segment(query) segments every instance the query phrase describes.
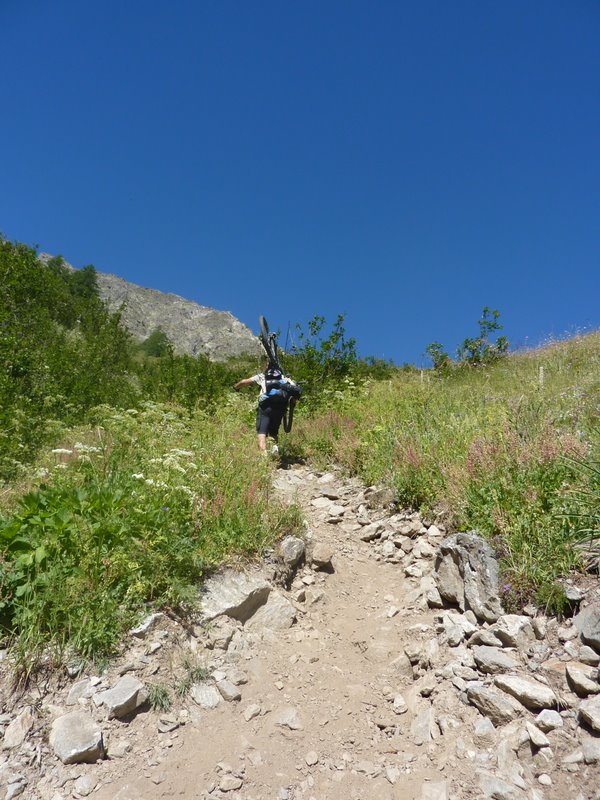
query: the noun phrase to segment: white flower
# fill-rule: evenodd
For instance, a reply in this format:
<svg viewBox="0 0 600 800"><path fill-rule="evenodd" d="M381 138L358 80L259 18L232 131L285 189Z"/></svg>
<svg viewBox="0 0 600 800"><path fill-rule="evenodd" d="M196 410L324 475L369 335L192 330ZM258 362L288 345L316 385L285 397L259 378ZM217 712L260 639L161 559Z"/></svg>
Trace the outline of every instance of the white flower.
<svg viewBox="0 0 600 800"><path fill-rule="evenodd" d="M125 413L132 415L138 415L138 413L139 413L137 409L127 409Z"/></svg>
<svg viewBox="0 0 600 800"><path fill-rule="evenodd" d="M144 479L144 474L142 473L135 473L130 477L133 477L135 479L140 480Z"/></svg>
<svg viewBox="0 0 600 800"><path fill-rule="evenodd" d="M145 479L144 483L145 482L148 485L155 485L155 481L152 479Z"/></svg>
<svg viewBox="0 0 600 800"><path fill-rule="evenodd" d="M55 469L66 469L67 467L67 465L63 463L60 463L55 465Z"/></svg>
<svg viewBox="0 0 600 800"><path fill-rule="evenodd" d="M77 443L74 445L74 449L81 453L97 453L101 452L101 448L95 446L87 445L81 443Z"/></svg>
<svg viewBox="0 0 600 800"><path fill-rule="evenodd" d="M69 455L73 453L73 451L69 449L61 448L57 448L50 451L54 454L61 454Z"/></svg>
<svg viewBox="0 0 600 800"><path fill-rule="evenodd" d="M34 476L37 478L42 478L46 477L49 473L48 469L44 467L41 467L35 471Z"/></svg>
<svg viewBox="0 0 600 800"><path fill-rule="evenodd" d="M175 449L171 449L170 453L176 456L184 456L191 457L195 454L191 451L187 450Z"/></svg>

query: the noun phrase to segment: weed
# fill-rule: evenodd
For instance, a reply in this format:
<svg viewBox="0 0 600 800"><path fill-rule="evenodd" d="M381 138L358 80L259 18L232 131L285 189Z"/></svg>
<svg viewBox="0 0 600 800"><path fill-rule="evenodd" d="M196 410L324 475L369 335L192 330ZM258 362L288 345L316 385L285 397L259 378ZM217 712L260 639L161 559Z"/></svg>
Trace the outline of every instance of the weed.
<svg viewBox="0 0 600 800"><path fill-rule="evenodd" d="M148 687L148 697L150 705L154 711L168 711L172 706L172 699L168 687L160 683L155 684L150 684Z"/></svg>
<svg viewBox="0 0 600 800"><path fill-rule="evenodd" d="M203 665L196 660L189 656L185 656L182 663L184 674L176 684L175 691L180 698L185 697L193 685L207 680L210 674L209 670Z"/></svg>

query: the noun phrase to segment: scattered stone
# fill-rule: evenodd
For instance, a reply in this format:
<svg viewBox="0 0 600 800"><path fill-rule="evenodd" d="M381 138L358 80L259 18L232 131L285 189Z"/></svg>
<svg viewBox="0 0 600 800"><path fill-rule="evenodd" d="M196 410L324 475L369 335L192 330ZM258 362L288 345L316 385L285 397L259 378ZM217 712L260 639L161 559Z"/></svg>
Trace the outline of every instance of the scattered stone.
<svg viewBox="0 0 600 800"><path fill-rule="evenodd" d="M573 623L579 632L580 636L584 643L592 647L596 652L600 653L600 604L595 604L589 606L577 614L573 619Z"/></svg>
<svg viewBox="0 0 600 800"><path fill-rule="evenodd" d="M546 733L546 732L563 727L563 721L561 716L556 710L545 709L538 714L538 715L535 719L535 723L539 729Z"/></svg>
<svg viewBox="0 0 600 800"><path fill-rule="evenodd" d="M296 610L290 601L283 595L276 591L272 591L269 596L265 604L260 607L249 620L246 627L250 629L265 628L271 630L284 630L290 628L296 619L297 614Z"/></svg>
<svg viewBox="0 0 600 800"><path fill-rule="evenodd" d="M241 700L241 694L239 690L231 681L225 679L217 682L216 687L225 701L236 701Z"/></svg>
<svg viewBox="0 0 600 800"><path fill-rule="evenodd" d="M244 623L266 602L271 589L270 584L261 577L236 572L232 570L227 571L210 578L206 581L201 592L202 614L208 621L222 615L231 617Z"/></svg>
<svg viewBox="0 0 600 800"><path fill-rule="evenodd" d="M222 700L222 696L215 686L205 683L197 683L192 686L190 690L190 695L197 705L206 710L211 710L217 707Z"/></svg>
<svg viewBox="0 0 600 800"><path fill-rule="evenodd" d="M111 689L94 695L94 702L98 705L104 704L108 711L108 715L109 719L114 718L120 719L129 715L145 704L148 698L147 692L143 683L133 676L125 676L119 680L115 686Z"/></svg>
<svg viewBox="0 0 600 800"><path fill-rule="evenodd" d="M522 793L518 794L519 790L512 784L505 781L489 773L480 770L478 773L479 785L485 796L491 800L517 800L517 798L523 797Z"/></svg>
<svg viewBox="0 0 600 800"><path fill-rule="evenodd" d="M328 546L322 543L317 543L314 547L311 556L311 562L314 567L320 570L332 570L333 568L332 564L333 550Z"/></svg>
<svg viewBox="0 0 600 800"><path fill-rule="evenodd" d="M546 773L543 773L538 776L538 782L542 785L548 787L552 785L552 780L550 776Z"/></svg>
<svg viewBox="0 0 600 800"><path fill-rule="evenodd" d="M145 618L140 625L131 629L130 634L137 638L143 639L158 620L163 617L163 613L153 613Z"/></svg>
<svg viewBox="0 0 600 800"><path fill-rule="evenodd" d="M567 664L565 670L567 681L569 686L575 693L581 697L586 697L591 694L595 694L600 693L600 684L586 675L584 671L577 669L569 664Z"/></svg>
<svg viewBox="0 0 600 800"><path fill-rule="evenodd" d="M130 752L132 748L131 742L125 739L118 739L113 741L111 737L108 748L108 754L110 758L124 758L128 752Z"/></svg>
<svg viewBox="0 0 600 800"><path fill-rule="evenodd" d="M303 726L300 720L297 709L290 707L286 707L279 710L276 714L274 720L274 724L280 727L286 727L292 730L302 730Z"/></svg>
<svg viewBox="0 0 600 800"><path fill-rule="evenodd" d="M74 784L74 789L77 794L86 797L94 791L98 784L98 778L93 776L92 774L87 774L79 777Z"/></svg>
<svg viewBox="0 0 600 800"><path fill-rule="evenodd" d="M430 608L443 608L443 600L437 588L434 587L426 593L426 597L427 603Z"/></svg>
<svg viewBox="0 0 600 800"><path fill-rule="evenodd" d="M533 710L556 707L557 699L553 691L547 686L537 681L516 676L499 675L494 678L494 683L501 689L514 697L527 708Z"/></svg>
<svg viewBox="0 0 600 800"><path fill-rule="evenodd" d="M308 766L314 766L319 763L319 758L318 754L314 751L309 751L305 757L305 761Z"/></svg>
<svg viewBox="0 0 600 800"><path fill-rule="evenodd" d="M303 540L298 537L291 536L287 536L280 542L280 550L283 561L289 567L295 567L300 563L304 556L305 550L305 545Z"/></svg>
<svg viewBox="0 0 600 800"><path fill-rule="evenodd" d="M448 800L448 789L446 781L436 781L422 784L422 789L421 800Z"/></svg>
<svg viewBox="0 0 600 800"><path fill-rule="evenodd" d="M600 762L600 740L590 738L586 738L583 742L582 747L582 751L584 762L587 764L595 764Z"/></svg>
<svg viewBox="0 0 600 800"><path fill-rule="evenodd" d="M102 733L98 725L89 715L82 712L73 712L56 719L52 724L49 740L54 752L64 764L83 763L92 763L103 757L104 749Z"/></svg>
<svg viewBox="0 0 600 800"><path fill-rule="evenodd" d="M500 617L496 623L491 627L494 633L500 640L504 646L523 650L536 639L535 634L529 617L513 614L507 614Z"/></svg>
<svg viewBox="0 0 600 800"><path fill-rule="evenodd" d="M414 717L411 724L411 735L413 743L418 746L426 744L432 740L436 735L434 714L431 706L429 706Z"/></svg>
<svg viewBox="0 0 600 800"><path fill-rule="evenodd" d="M30 709L26 709L12 720L6 729L2 744L2 749L11 749L21 746L25 740L34 723L34 718Z"/></svg>
<svg viewBox="0 0 600 800"><path fill-rule="evenodd" d="M381 536L382 531L384 526L381 522L374 522L363 527L360 533L359 537L362 541L369 542Z"/></svg>
<svg viewBox="0 0 600 800"><path fill-rule="evenodd" d="M79 681L72 686L68 694L66 702L67 706L75 705L83 698L90 698L96 691L88 678L83 680Z"/></svg>
<svg viewBox="0 0 600 800"><path fill-rule="evenodd" d="M489 747L493 745L496 739L496 730L491 720L486 717L476 720L473 729L474 740L480 747Z"/></svg>
<svg viewBox="0 0 600 800"><path fill-rule="evenodd" d="M448 602L457 604L461 610L471 608L479 620L495 622L503 612L499 597L498 586L498 566L491 548L482 538L473 533L458 533L443 540L440 545L440 554L436 560L435 571L437 588L443 598Z"/></svg>
<svg viewBox="0 0 600 800"><path fill-rule="evenodd" d="M518 666L517 662L509 655L499 648L482 645L473 647L472 651L477 666L482 673L493 674L516 670Z"/></svg>
<svg viewBox="0 0 600 800"><path fill-rule="evenodd" d="M522 708L519 703L511 697L483 686L484 685L474 685L467 688L467 698L484 716L488 717L495 726L503 725L515 719L520 716L522 712Z"/></svg>
<svg viewBox="0 0 600 800"><path fill-rule="evenodd" d="M579 658L581 662L587 665L596 666L600 663L600 655L592 648L587 645L583 645L579 651Z"/></svg>
<svg viewBox="0 0 600 800"><path fill-rule="evenodd" d="M402 715L408 711L408 706L404 698L401 694L397 694L394 698L392 706L392 709L395 714Z"/></svg>
<svg viewBox="0 0 600 800"><path fill-rule="evenodd" d="M579 714L595 731L600 732L600 696L595 696L594 698L582 701L579 707Z"/></svg>
<svg viewBox="0 0 600 800"><path fill-rule="evenodd" d="M23 782L16 782L8 784L6 793L5 800L12 800L17 797L23 794L25 790L26 786Z"/></svg>
<svg viewBox="0 0 600 800"><path fill-rule="evenodd" d="M243 780L236 776L227 774L221 780L219 784L220 791L224 792L235 791L239 789L243 786Z"/></svg>
<svg viewBox="0 0 600 800"><path fill-rule="evenodd" d="M248 722L254 718L260 715L261 709L260 705L256 704L251 704L244 709L243 715L246 722Z"/></svg>
<svg viewBox="0 0 600 800"><path fill-rule="evenodd" d="M533 745L538 748L546 747L550 747L550 742L544 733L540 729L530 722L526 720L526 730Z"/></svg>

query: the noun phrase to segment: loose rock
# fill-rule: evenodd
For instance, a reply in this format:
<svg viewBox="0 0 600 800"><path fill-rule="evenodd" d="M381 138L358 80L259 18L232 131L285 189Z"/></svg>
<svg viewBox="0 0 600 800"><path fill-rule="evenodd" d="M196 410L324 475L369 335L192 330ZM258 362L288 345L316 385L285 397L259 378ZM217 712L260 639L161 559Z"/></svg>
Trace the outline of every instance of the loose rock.
<svg viewBox="0 0 600 800"><path fill-rule="evenodd" d="M73 712L56 719L52 724L49 741L55 753L64 764L83 763L93 763L104 756L104 747L101 729L91 717L83 712Z"/></svg>

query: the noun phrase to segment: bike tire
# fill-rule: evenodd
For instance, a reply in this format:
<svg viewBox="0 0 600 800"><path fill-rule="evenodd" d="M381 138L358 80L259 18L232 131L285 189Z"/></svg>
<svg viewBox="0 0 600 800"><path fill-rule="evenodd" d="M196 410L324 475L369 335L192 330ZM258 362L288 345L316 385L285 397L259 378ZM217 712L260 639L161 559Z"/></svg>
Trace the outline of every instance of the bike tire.
<svg viewBox="0 0 600 800"><path fill-rule="evenodd" d="M295 403L296 403L295 399L291 399L288 406L283 418L283 425L285 433L289 433L292 429L294 412Z"/></svg>
<svg viewBox="0 0 600 800"><path fill-rule="evenodd" d="M274 334L271 334L266 318L262 314L259 318L260 330L260 334L259 338L271 365L279 367L277 347Z"/></svg>

